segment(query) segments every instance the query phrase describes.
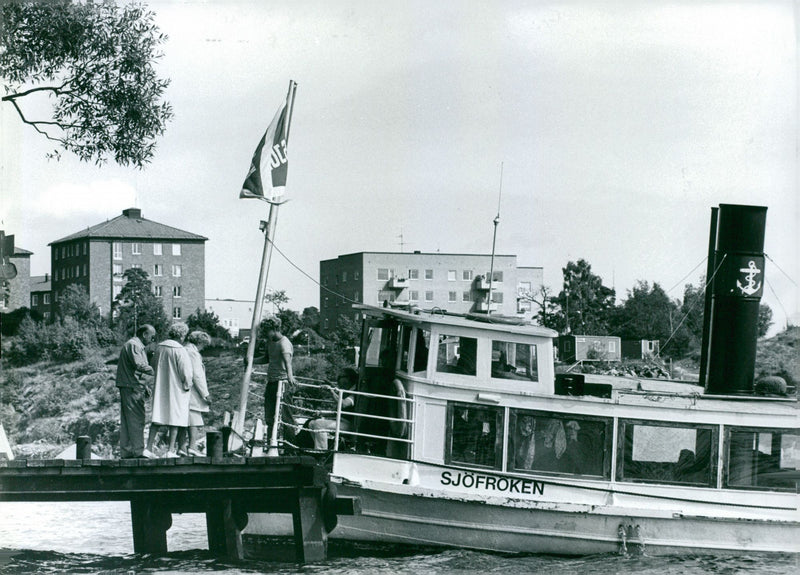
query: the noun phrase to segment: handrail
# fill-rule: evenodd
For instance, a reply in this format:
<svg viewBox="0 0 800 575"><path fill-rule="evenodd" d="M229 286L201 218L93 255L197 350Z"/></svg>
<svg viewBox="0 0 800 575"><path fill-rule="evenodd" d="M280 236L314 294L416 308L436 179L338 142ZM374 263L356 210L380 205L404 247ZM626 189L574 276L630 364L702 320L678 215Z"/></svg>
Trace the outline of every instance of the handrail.
<svg viewBox="0 0 800 575"><path fill-rule="evenodd" d="M413 439L407 439L411 433L406 433L404 438L391 435L380 435L346 430L342 428L342 404L346 395L382 399L395 402L402 402L406 405L415 403L413 398L342 389L324 380L316 380L312 378L295 378L297 387L312 389L321 389L326 388L336 396L336 410L320 410L300 405L293 404L292 409L309 414L330 416L335 423L333 451L338 451L341 436L361 437L409 444L413 443ZM414 425L414 417L394 417L370 413L345 411L344 415L348 417L406 424L410 426ZM281 416L282 410L276 410L280 425L289 426L297 430L300 426L282 420ZM303 401L322 402L327 402L323 399L305 397ZM329 433L323 429L312 433Z"/></svg>

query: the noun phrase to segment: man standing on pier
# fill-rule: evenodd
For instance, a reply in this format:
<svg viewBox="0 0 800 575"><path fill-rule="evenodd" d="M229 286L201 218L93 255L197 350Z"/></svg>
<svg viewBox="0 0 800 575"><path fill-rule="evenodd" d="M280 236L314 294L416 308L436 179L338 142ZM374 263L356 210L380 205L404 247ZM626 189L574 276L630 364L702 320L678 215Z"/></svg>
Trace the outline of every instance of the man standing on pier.
<svg viewBox="0 0 800 575"><path fill-rule="evenodd" d="M120 389L121 403L120 436L120 458L154 457L152 453L144 449L145 401L150 394L149 390L140 378L144 375L153 375L153 369L149 364L145 350L145 346L152 342L155 336L156 332L153 326L146 324L138 328L135 335L123 345L119 358L116 377L116 386Z"/></svg>
<svg viewBox="0 0 800 575"><path fill-rule="evenodd" d="M275 413L278 396L279 381L283 390L281 401L281 423L285 424L279 431L279 436L283 436L290 442L294 442L296 431L293 426L295 422L292 407L294 389L296 385L292 369L293 347L288 338L281 333L281 320L277 317L269 317L261 323L267 334L267 347L268 357L267 382L264 401L265 417L268 433L271 434L275 418Z"/></svg>

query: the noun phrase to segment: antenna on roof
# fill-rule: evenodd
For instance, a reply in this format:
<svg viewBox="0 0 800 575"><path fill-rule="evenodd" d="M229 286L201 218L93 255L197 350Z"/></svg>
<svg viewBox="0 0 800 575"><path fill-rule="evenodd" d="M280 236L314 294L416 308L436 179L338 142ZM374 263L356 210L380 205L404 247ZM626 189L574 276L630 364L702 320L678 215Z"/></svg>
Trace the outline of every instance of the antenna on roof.
<svg viewBox="0 0 800 575"><path fill-rule="evenodd" d="M489 287L487 299L487 315L491 314L492 293L493 273L493 269L495 252L497 228L500 220L500 206L502 190L503 168L504 163L501 161L500 179L500 183L498 197L498 201L497 214L493 221L494 227L492 250L490 263L489 282Z"/></svg>

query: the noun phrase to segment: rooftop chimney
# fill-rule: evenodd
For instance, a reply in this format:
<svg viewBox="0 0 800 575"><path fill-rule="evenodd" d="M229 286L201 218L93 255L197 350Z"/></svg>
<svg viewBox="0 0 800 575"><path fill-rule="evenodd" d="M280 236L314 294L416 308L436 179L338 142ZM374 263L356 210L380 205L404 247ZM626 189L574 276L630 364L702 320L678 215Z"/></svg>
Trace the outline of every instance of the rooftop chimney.
<svg viewBox="0 0 800 575"><path fill-rule="evenodd" d="M123 210L122 214L128 218L137 219L141 219L142 217L141 209L137 208L129 208L124 210Z"/></svg>

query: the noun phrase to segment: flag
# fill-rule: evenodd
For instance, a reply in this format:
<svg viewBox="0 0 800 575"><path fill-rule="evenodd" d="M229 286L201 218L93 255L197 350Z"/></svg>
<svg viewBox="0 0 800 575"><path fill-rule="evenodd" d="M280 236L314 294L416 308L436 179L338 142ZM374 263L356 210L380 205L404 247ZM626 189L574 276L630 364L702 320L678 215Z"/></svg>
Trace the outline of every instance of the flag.
<svg viewBox="0 0 800 575"><path fill-rule="evenodd" d="M292 82L287 100L278 110L256 149L252 159L250 167L240 193L240 198L261 198L271 201L278 201L284 195L288 169L287 151L288 129L288 118L290 102L295 84Z"/></svg>

